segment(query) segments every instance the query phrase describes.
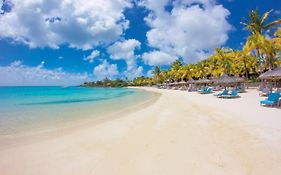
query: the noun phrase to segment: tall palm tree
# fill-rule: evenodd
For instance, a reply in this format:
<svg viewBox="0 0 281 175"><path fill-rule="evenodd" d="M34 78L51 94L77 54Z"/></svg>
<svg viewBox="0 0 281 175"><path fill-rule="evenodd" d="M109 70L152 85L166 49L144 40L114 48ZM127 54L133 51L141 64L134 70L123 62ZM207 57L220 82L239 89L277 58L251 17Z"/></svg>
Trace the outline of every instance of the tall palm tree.
<svg viewBox="0 0 281 175"><path fill-rule="evenodd" d="M268 11L266 12L261 16L260 17L258 9L254 10L251 10L249 14L249 19L243 18L241 24L244 25L244 29L248 30L252 33L251 34L248 38L245 46L244 49L248 54L254 50L255 50L255 54L260 64L264 64L266 62L270 62L272 55L273 54L269 54L271 48L267 40L263 34L279 24L281 24L281 19L277 19L271 22L267 23L266 22L270 14L273 10ZM269 60L265 60L264 55L267 54ZM261 72L263 68L261 65Z"/></svg>
<svg viewBox="0 0 281 175"><path fill-rule="evenodd" d="M276 25L281 23L281 19L278 19L273 21L269 23L266 23L266 21L268 18L270 14L273 10L268 11L266 12L261 16L260 17L258 9L254 10L251 10L249 13L249 19L243 18L241 24L244 25L244 29L246 29L250 31L252 35L257 34L261 34L269 30Z"/></svg>
<svg viewBox="0 0 281 175"><path fill-rule="evenodd" d="M251 54L253 50L254 52L255 50L255 55L258 59L259 64L264 62L264 59L263 54L266 53L266 50L268 46L268 40L266 40L265 36L264 36L260 34L254 34L250 36L249 36L244 47L243 46L243 51L248 54Z"/></svg>

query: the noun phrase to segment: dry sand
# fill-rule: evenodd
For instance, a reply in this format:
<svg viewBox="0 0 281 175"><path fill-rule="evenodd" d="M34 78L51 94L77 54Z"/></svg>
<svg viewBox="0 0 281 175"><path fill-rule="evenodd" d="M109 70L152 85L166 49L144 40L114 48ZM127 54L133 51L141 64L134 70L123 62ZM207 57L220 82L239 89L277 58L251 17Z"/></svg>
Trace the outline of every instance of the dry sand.
<svg viewBox="0 0 281 175"><path fill-rule="evenodd" d="M14 138L14 144L7 147L7 143L0 139L0 175L87 175L91 174L98 175L183 175L191 174L227 175L281 175L281 109L263 107L259 106L259 99L257 90L251 90L247 93L241 94L241 98L235 99L219 99L211 95L202 95L185 91L159 90L151 88L144 89L162 94L154 103L143 106L133 112L129 112L104 121L82 126L72 130L63 130L36 136L30 136L25 139Z"/></svg>

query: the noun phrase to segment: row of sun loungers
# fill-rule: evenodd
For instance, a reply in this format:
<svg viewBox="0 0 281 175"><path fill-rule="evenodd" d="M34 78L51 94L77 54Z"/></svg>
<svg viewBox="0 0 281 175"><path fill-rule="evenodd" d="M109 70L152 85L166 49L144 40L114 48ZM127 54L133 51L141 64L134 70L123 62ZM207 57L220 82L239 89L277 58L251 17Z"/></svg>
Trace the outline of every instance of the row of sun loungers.
<svg viewBox="0 0 281 175"><path fill-rule="evenodd" d="M280 98L281 96L281 89L277 89L276 91L270 91L270 90L266 88L262 90L261 91L259 95L262 96L267 96L267 98L263 100L260 101L260 105L265 106L272 106L272 107L276 105L279 106L281 102ZM241 88L237 87L232 90L230 90L226 89L218 93L214 94L213 95L218 98L224 98L228 99L235 98L239 97L238 93L241 91ZM199 93L202 94L210 94L214 92L214 88L212 87L204 87L201 89L196 91ZM187 86L183 88L171 88L176 90L178 89L181 90L188 90Z"/></svg>
<svg viewBox="0 0 281 175"><path fill-rule="evenodd" d="M226 89L221 92L213 95L219 98L236 98L240 96L238 94L239 90L240 89L234 89L231 91L230 91L227 89ZM208 94L213 93L213 88L211 87L204 87L204 88L197 91L198 93L203 94Z"/></svg>

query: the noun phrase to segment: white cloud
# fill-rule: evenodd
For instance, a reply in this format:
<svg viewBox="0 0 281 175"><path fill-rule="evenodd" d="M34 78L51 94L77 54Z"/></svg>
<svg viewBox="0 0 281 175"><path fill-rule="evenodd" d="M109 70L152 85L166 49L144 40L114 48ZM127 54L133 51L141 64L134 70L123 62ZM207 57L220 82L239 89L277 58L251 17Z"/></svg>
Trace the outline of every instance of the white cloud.
<svg viewBox="0 0 281 175"><path fill-rule="evenodd" d="M93 69L93 71L94 75L97 80L102 80L106 78L106 77L111 79L115 78L115 76L119 74L118 69L116 64L109 64L105 59L104 61Z"/></svg>
<svg viewBox="0 0 281 175"><path fill-rule="evenodd" d="M15 61L10 64L11 65L5 66L0 66L0 75L6 75L4 76L0 76L0 85L3 86L18 86L29 85L27 86L34 85L59 85L63 86L64 85L78 85L90 79L90 76L86 73L82 74L78 73L74 73L64 72L61 68L53 69L48 69L44 68L44 63L46 62L43 62L37 66L33 67L25 65L20 61Z"/></svg>
<svg viewBox="0 0 281 175"><path fill-rule="evenodd" d="M11 38L19 42L27 44L30 48L49 46L47 47L57 48L62 44L69 44L70 47L81 48L85 50L90 49L97 45L105 44L109 44L117 40L128 27L129 21L125 19L125 17L123 13L126 8L132 7L130 0L97 0L93 1L83 0L78 1L74 0L63 0L59 1L55 0L10 0L12 4L14 4L11 11L0 16L0 22L1 26L0 31L0 38Z"/></svg>
<svg viewBox="0 0 281 175"><path fill-rule="evenodd" d="M123 60L125 61L127 65L127 69L124 73L124 74L127 78L132 79L138 76L142 75L143 68L137 66L137 56L135 55L135 51L136 49L140 49L141 44L138 40L132 39L127 39L129 40L120 41L116 42L107 49L108 53L110 54L110 58L114 60Z"/></svg>
<svg viewBox="0 0 281 175"><path fill-rule="evenodd" d="M100 51L96 50L95 50L91 52L91 54L83 59L85 61L90 61L88 62L93 63L95 58L99 56L100 56Z"/></svg>
<svg viewBox="0 0 281 175"><path fill-rule="evenodd" d="M135 49L140 48L141 43L137 40L133 39L127 39L129 40L119 41L114 44L108 48L108 51L111 55L111 59L117 59L115 60L122 59L127 60L134 59L135 55L134 53Z"/></svg>
<svg viewBox="0 0 281 175"><path fill-rule="evenodd" d="M160 3L153 0L143 0L140 4L150 10L149 14L145 19L147 25L152 28L147 33L147 37L148 43L151 47L156 48L163 52L180 57L182 57L185 62L193 62L202 59L202 55L208 55L215 47L219 47L227 41L228 37L228 33L233 27L227 22L227 18L231 13L221 5L217 5L215 1L205 0L175 0L171 5L171 11L165 10L166 5L171 2L169 0L165 0Z"/></svg>
<svg viewBox="0 0 281 175"><path fill-rule="evenodd" d="M170 64L176 60L178 58L174 56L173 56L161 51L153 51L151 52L147 52L142 55L142 59L144 60L145 64L152 65L150 66L162 65L166 65Z"/></svg>
<svg viewBox="0 0 281 175"><path fill-rule="evenodd" d="M136 77L142 76L143 74L144 69L143 68L142 66L137 66L139 67L134 67L133 69L127 70L124 71L124 76L130 80L134 79Z"/></svg>

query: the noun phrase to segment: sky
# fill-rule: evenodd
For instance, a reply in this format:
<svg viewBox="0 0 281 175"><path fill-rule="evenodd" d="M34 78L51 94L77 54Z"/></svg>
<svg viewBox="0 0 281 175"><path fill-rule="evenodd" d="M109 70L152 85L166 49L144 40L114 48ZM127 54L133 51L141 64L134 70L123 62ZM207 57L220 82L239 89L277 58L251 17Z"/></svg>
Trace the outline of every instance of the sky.
<svg viewBox="0 0 281 175"><path fill-rule="evenodd" d="M63 86L72 85L78 85L83 82L101 80L107 77L111 79L120 78L132 79L139 76L151 76L151 72L154 66L159 66L163 69L167 69L173 61L179 59L186 63L194 63L207 58L218 47L230 47L234 49L241 49L246 40L249 33L245 31L240 23L243 17L247 17L250 10L259 8L260 14L273 9L269 21L281 17L281 0L269 0L265 1L257 0L139 0L60 0L0 0L0 86L14 86L55 85Z"/></svg>

